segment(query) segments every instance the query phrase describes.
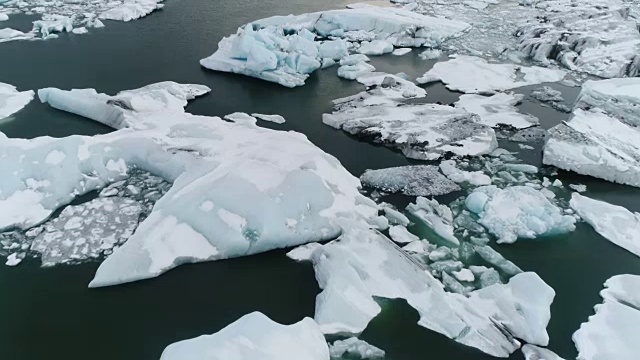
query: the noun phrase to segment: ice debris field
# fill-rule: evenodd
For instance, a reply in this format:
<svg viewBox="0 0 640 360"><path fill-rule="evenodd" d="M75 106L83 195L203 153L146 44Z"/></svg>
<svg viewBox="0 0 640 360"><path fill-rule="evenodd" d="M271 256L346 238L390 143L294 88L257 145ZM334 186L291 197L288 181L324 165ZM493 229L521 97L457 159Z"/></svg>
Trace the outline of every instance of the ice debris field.
<svg viewBox="0 0 640 360"><path fill-rule="evenodd" d="M413 160L412 165L367 170L357 177L299 132L265 129L263 123L286 124L282 115L238 112L219 117L190 115L184 109L188 102L211 91L204 85L162 82L108 96L93 89L20 89L0 82L0 123L8 121L36 97L44 104L109 126L114 132L93 136L10 138L0 132L0 253L11 267L33 257L44 266L102 261L89 287L111 286L155 277L182 264L229 259L287 247L289 259L312 264L319 289L313 316L285 326L256 311L246 315L215 333L177 342L166 347L160 359L384 359L386 351L357 338L382 310L377 298L402 299L419 314L417 325L490 355L505 358L519 349L527 360L556 360L547 331L556 291L534 272L523 270L495 249L572 233L579 226L589 226L606 240L640 257L640 213L591 197L585 184L562 184L556 168L640 188L640 10L637 3L622 0L470 1L454 2L395 0L390 8L354 3L343 9L260 19L243 25L219 42L216 51L199 62L203 68L253 77L291 88L303 86L311 73L334 66L339 77L362 84L361 92L333 100L333 108L316 120L350 135L388 148ZM83 34L104 26L103 20L132 21L163 7L158 0L55 2L0 0L0 42L56 38L61 33ZM579 360L636 360L640 325L640 282L637 275L619 274L607 280L595 312L572 334ZM377 71L370 57L388 54L438 61L417 78ZM517 89L534 86L528 98L569 117L550 129L518 106L526 99ZM542 167L525 163L517 154L500 147L505 141L516 143L522 152L543 148ZM40 16L29 33L5 27L1 23L20 13ZM429 102L429 86L437 82L460 95L450 104ZM577 100L569 104L553 84L581 87ZM403 209L382 200L390 194L411 198ZM80 204L71 203L83 196L90 198Z"/></svg>

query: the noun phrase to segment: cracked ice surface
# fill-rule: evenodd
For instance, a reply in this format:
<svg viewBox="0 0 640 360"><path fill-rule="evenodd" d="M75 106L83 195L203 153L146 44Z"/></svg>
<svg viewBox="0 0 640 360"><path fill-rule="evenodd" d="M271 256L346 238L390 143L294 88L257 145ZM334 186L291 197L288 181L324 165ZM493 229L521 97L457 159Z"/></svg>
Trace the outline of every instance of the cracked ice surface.
<svg viewBox="0 0 640 360"><path fill-rule="evenodd" d="M162 360L208 359L213 360L282 360L286 359L309 360L329 360L329 350L323 335L315 322L311 318L306 318L292 325L282 325L270 319L260 312L253 312L242 317L216 333L174 343L165 348L160 358Z"/></svg>
<svg viewBox="0 0 640 360"><path fill-rule="evenodd" d="M636 275L625 274L612 277L605 282L605 289L600 292L604 302L595 306L595 315L590 316L587 322L582 324L572 337L578 351L578 360L632 360L637 359L640 348L640 342L638 342L638 333L640 329L640 276Z"/></svg>
<svg viewBox="0 0 640 360"><path fill-rule="evenodd" d="M110 1L106 0L88 1L68 1L60 0L54 1L32 0L10 0L0 2L0 12L5 12L9 14L21 13L30 14L42 14L42 19L34 21L32 32L24 33L11 29L0 29L0 43L4 41L32 39L39 35L44 39L57 37L53 33L72 32L74 27L83 28L97 28L105 26L100 20L132 21L143 17L158 9L163 7L162 0L126 0ZM76 35L85 31L75 31Z"/></svg>
<svg viewBox="0 0 640 360"><path fill-rule="evenodd" d="M553 69L534 66L529 67L511 64L490 63L484 59L472 56L460 55L447 61L437 63L421 77L417 79L418 83L427 83L437 81L443 82L448 89L468 93L492 94L498 91L502 91L520 87L548 82L556 82L561 80L565 77L566 71L559 69Z"/></svg>
<svg viewBox="0 0 640 360"><path fill-rule="evenodd" d="M64 138L0 139L0 166L8 172L0 183L0 208L12 211L0 211L0 229L18 228L27 229L44 221L58 208L67 204L77 196L126 178L132 167L158 175L173 185L166 195L158 200L149 216L139 226L129 240L102 263L91 286L105 286L153 277L183 263L221 259L252 254L278 248L334 238L341 232L334 220L340 217L370 218L377 214L377 206L358 192L359 181L345 170L338 161L312 144L302 134L264 129L251 124L234 124L215 117L195 116L185 113L183 107L187 101L208 91L207 87L164 82L110 96L96 93L93 89L66 91L51 88L39 90L40 99L56 108L72 112L119 129L113 133L91 137L75 136Z"/></svg>
<svg viewBox="0 0 640 360"><path fill-rule="evenodd" d="M237 33L224 38L219 42L217 52L199 62L204 67L212 70L236 73L258 78L288 87L302 86L310 73L318 69L329 60L338 60L349 55L349 50L358 51L368 54L380 54L392 51L394 46L403 47L438 46L447 39L457 35L467 29L469 25L460 21L448 20L425 16L401 9L393 8L383 8L361 4L353 4L351 8L298 15L276 16L255 21L238 28ZM373 71L368 64L359 63L359 69ZM358 75L350 76L351 80Z"/></svg>
<svg viewBox="0 0 640 360"><path fill-rule="evenodd" d="M640 106L640 78L621 78L596 81L587 81L580 92L570 119L550 129L543 153L543 163L567 170L604 179L610 181L640 187L640 145L637 140L640 136L640 117L638 110Z"/></svg>
<svg viewBox="0 0 640 360"><path fill-rule="evenodd" d="M33 98L35 94L32 90L19 92L14 86L0 82L0 121L10 116L25 107Z"/></svg>
<svg viewBox="0 0 640 360"><path fill-rule="evenodd" d="M403 251L381 234L353 222L343 233L340 238L325 245L309 244L290 252L290 257L300 260L307 259L313 263L318 283L323 290L317 297L315 318L324 334L359 334L381 310L374 297L406 299L420 314L419 325L438 332L456 341L479 349L494 356L506 357L521 345L513 337L544 346L548 343L548 337L545 329L550 317L549 307L555 295L554 291L534 273L524 273L516 275L506 284L496 284L471 293L469 298L462 295L445 292L442 284Z"/></svg>
<svg viewBox="0 0 640 360"><path fill-rule="evenodd" d="M640 214L632 212L623 207L592 199L581 195L577 193L573 193L570 203L572 209L583 219L588 223L601 235L608 240L640 257Z"/></svg>
<svg viewBox="0 0 640 360"><path fill-rule="evenodd" d="M328 125L360 137L398 149L406 156L410 158L426 160L435 160L447 153L459 155L480 155L490 152L498 146L493 129L477 122L477 117L463 110L444 105L430 104L406 104L402 102L404 98L421 97L425 95L424 90L405 80L399 81L397 77L377 75L375 82L363 80L375 79L372 74L357 80L373 88L350 97L334 100L334 112L330 114L323 114L323 122Z"/></svg>
<svg viewBox="0 0 640 360"><path fill-rule="evenodd" d="M438 167L430 165L415 165L372 170L367 170L360 178L363 184L370 187L374 187L380 190L393 193L400 192L405 195L412 196L435 196L444 195L455 191L459 191L460 187L439 172Z"/></svg>

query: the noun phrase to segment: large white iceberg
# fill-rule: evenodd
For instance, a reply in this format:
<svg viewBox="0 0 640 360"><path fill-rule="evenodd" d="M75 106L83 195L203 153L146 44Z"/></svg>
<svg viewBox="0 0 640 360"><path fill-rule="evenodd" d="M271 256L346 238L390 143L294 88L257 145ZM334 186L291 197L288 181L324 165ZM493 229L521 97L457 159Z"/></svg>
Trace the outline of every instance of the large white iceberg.
<svg viewBox="0 0 640 360"><path fill-rule="evenodd" d="M426 95L423 89L410 82L389 75L383 76L374 73L357 79L373 88L350 97L334 100L334 112L330 114L323 114L323 122L328 125L402 151L405 156L416 159L436 160L448 152L458 155L479 155L489 153L497 147L497 141L493 129L477 122L476 116L460 109L444 105L432 104L404 104L403 99L421 97Z"/></svg>
<svg viewBox="0 0 640 360"><path fill-rule="evenodd" d="M567 170L604 179L610 181L640 187L640 144L637 140L640 136L640 114L638 110L640 103L640 78L622 78L596 81L587 81L583 86L570 119L552 128L544 148L543 163Z"/></svg>
<svg viewBox="0 0 640 360"><path fill-rule="evenodd" d="M478 215L478 222L497 237L498 243L513 243L519 238L525 238L532 239L536 237L563 233L575 230L575 217L563 214L562 210L547 199L542 192L527 186L513 186L501 189L493 185L476 188L466 199L465 204L470 211Z"/></svg>
<svg viewBox="0 0 640 360"><path fill-rule="evenodd" d="M273 321L263 314L258 312L254 312L246 315L216 333L174 343L165 348L160 358L162 360L270 360L329 360L329 350L326 342L316 323L311 318L305 318L299 322L291 325L282 325Z"/></svg>
<svg viewBox="0 0 640 360"><path fill-rule="evenodd" d="M606 239L640 257L640 214L632 212L623 207L596 200L583 196L578 193L573 193L570 203L572 209Z"/></svg>
<svg viewBox="0 0 640 360"><path fill-rule="evenodd" d="M339 239L324 245L310 244L291 251L290 256L298 260L308 259L313 263L319 285L323 291L317 296L315 318L324 334L357 334L364 330L367 324L382 310L373 297L406 299L409 305L416 309L420 316L419 325L438 332L461 343L474 347L494 356L507 357L520 346L516 337L535 344L546 345L549 340L545 329L550 317L549 307L555 295L554 291L534 273L517 274L506 284L496 284L471 293L469 298L459 294L445 292L442 284L408 255L380 233L355 224L349 224Z"/></svg>
<svg viewBox="0 0 640 360"><path fill-rule="evenodd" d="M340 235L340 226L333 221L339 217L371 217L377 215L377 206L358 192L359 181L345 170L336 159L316 147L301 134L263 129L251 124L234 124L215 117L194 116L183 112L187 100L209 91L206 87L165 82L111 96L96 93L93 89L66 91L45 88L39 91L40 99L56 108L87 117L120 130L108 134L91 137L75 136L60 139L40 138L29 140L0 138L0 166L7 171L0 185L0 229L20 228L27 229L44 221L57 209L80 195L126 177L130 170L136 168L158 175L174 184L167 194L157 201L150 215L143 221L129 240L102 263L91 286L105 286L152 277L183 263L220 259L251 254L312 241L328 240Z"/></svg>
<svg viewBox="0 0 640 360"><path fill-rule="evenodd" d="M574 333L572 337L578 351L578 360L636 360L640 351L640 343L637 338L640 330L640 276L636 275L625 274L612 277L605 282L605 288L600 294L604 300L603 304L595 305L595 315L590 316L587 322L583 323L578 331Z"/></svg>
<svg viewBox="0 0 640 360"><path fill-rule="evenodd" d="M447 61L437 63L421 77L417 79L418 83L428 83L436 81L442 81L448 89L468 93L492 94L498 91L502 91L525 86L548 82L556 82L562 80L565 75L565 70L545 68L534 66L530 67L511 64L490 63L484 59L472 56L459 55Z"/></svg>
<svg viewBox="0 0 640 360"><path fill-rule="evenodd" d="M34 97L35 93L31 90L19 92L14 86L0 82L0 122L3 119L8 117L25 107Z"/></svg>
<svg viewBox="0 0 640 360"><path fill-rule="evenodd" d="M217 52L199 62L203 67L213 70L242 74L277 83L287 87L302 86L310 73L320 68L324 59L338 60L348 55L348 49L353 48L364 54L380 54L393 51L393 46L439 46L445 39L458 35L470 26L462 22L425 16L397 8L382 8L360 4L347 9L335 10L298 15L276 16L255 21L239 28L236 33L219 41ZM364 69L366 63L359 66Z"/></svg>

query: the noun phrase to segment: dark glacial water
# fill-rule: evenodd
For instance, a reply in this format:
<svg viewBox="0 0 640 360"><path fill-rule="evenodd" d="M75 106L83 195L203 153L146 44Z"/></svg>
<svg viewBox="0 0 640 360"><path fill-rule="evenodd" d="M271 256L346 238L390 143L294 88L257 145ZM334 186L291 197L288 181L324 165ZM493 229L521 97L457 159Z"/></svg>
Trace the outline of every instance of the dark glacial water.
<svg viewBox="0 0 640 360"><path fill-rule="evenodd" d="M76 360L156 360L169 343L217 331L248 312L260 311L280 323L293 323L305 316L313 316L315 297L319 291L311 265L295 263L284 256L286 251L274 251L260 255L209 263L182 266L155 279L103 289L87 289L98 263L40 269L38 261L28 260L14 268L0 266L0 359L23 360L57 359ZM321 114L331 110L331 100L363 90L360 84L337 78L336 67L314 73L304 87L293 89L238 75L211 72L200 67L198 60L213 53L219 40L251 20L278 14L300 13L342 7L343 1L288 0L284 1L213 0L167 1L165 9L133 23L108 23L105 29L92 29L90 34L79 36L61 35L59 39L41 42L17 42L0 44L0 81L15 85L20 89L59 88L95 88L101 92L112 93L166 80L211 86L213 92L192 102L186 110L195 114L220 116L236 111L282 114L288 121L283 125L261 122L261 126L301 132L322 149L337 157L348 170L358 177L365 169L405 165L412 162L397 152L360 141L321 123ZM603 239L587 225L581 223L572 234L494 247L524 270L537 272L557 293L548 330L552 341L548 347L569 360L577 355L570 336L592 313L604 281L612 275L627 273L640 274L640 259ZM401 300L383 301L384 312L365 330L361 338L387 351L389 360L436 359L478 360L490 357L416 325L418 314ZM74 134L98 134L109 129L79 117L60 112L34 101L10 120L0 124L0 130L10 137L63 136ZM640 211L640 190L560 171L559 177L564 183L586 183L589 196ZM404 57L386 56L372 59L379 71L405 72L414 79L435 63L418 59L416 51ZM525 100L520 109L539 117L544 127L551 127L569 116ZM518 156L530 164L541 166L540 143L532 150L520 150L516 144L503 142L502 147L519 151ZM451 103L459 97L438 84L429 86L427 101ZM29 30L29 16L15 17L6 25ZM558 86L570 103L578 90ZM391 200L399 206L412 199L397 197ZM527 94L534 88L523 88L515 91ZM523 359L518 351L510 359Z"/></svg>

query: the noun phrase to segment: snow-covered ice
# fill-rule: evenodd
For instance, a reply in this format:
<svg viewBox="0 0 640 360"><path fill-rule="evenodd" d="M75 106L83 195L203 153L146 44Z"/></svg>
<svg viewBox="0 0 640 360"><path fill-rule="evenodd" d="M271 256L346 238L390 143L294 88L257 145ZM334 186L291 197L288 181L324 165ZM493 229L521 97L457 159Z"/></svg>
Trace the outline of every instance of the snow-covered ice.
<svg viewBox="0 0 640 360"><path fill-rule="evenodd" d="M555 292L534 273L524 273L516 275L506 284L497 284L470 293L468 298L463 295L445 292L442 284L403 251L379 233L356 224L346 227L340 238L325 245L313 244L313 250L303 252L313 264L317 280L322 291L317 297L315 319L325 334L359 334L381 310L374 297L406 299L409 305L416 309L420 316L419 325L438 332L456 341L479 349L493 356L506 357L520 346L516 338L544 346L549 341L545 329L550 316L549 308Z"/></svg>
<svg viewBox="0 0 640 360"><path fill-rule="evenodd" d="M322 59L327 58L338 60L348 55L348 49L353 48L360 53L377 55L393 51L394 46L403 47L438 46L445 40L460 33L468 28L468 24L458 21L429 17L398 8L383 8L362 4L356 4L347 9L333 10L299 15L275 16L255 21L239 28L236 33L221 40L215 53L199 62L202 66L212 70L236 73L254 77L289 87L302 86L310 73L320 68ZM347 65L343 64L342 76L353 79L358 76L344 66L357 66L360 73L369 68L365 63ZM333 40L321 40L329 37Z"/></svg>
<svg viewBox="0 0 640 360"><path fill-rule="evenodd" d="M385 359L385 351L382 350L366 342L355 337L351 337L344 340L338 340L329 346L330 355L332 359L334 358L339 359L346 357L350 358L355 357L361 359Z"/></svg>
<svg viewBox="0 0 640 360"><path fill-rule="evenodd" d="M565 70L538 67L534 66L530 67L511 64L490 63L483 58L463 55L459 55L452 59L437 63L421 77L417 79L418 83L427 83L435 81L442 81L448 89L468 93L491 94L497 92L525 86L548 82L556 82L562 80L565 75Z"/></svg>
<svg viewBox="0 0 640 360"><path fill-rule="evenodd" d="M640 342L638 342L638 333L640 329L640 276L628 274L613 276L604 283L605 288L600 294L603 299L603 303L595 306L595 315L590 316L587 322L582 324L572 337L578 351L578 360L636 360L640 351Z"/></svg>
<svg viewBox="0 0 640 360"><path fill-rule="evenodd" d="M33 100L35 93L31 90L19 92L15 86L0 82L0 123L5 118L6 118L17 112L23 108Z"/></svg>
<svg viewBox="0 0 640 360"><path fill-rule="evenodd" d="M476 188L466 199L465 204L469 210L478 215L478 222L497 237L498 243L512 243L521 238L532 239L541 236L553 235L573 231L575 227L575 217L564 215L561 209L552 203L539 191L527 186L513 186L501 189L493 185Z"/></svg>
<svg viewBox="0 0 640 360"><path fill-rule="evenodd" d="M405 226L399 225L389 227L389 235L391 239L398 243L407 244L419 240L419 238L408 231Z"/></svg>
<svg viewBox="0 0 640 360"><path fill-rule="evenodd" d="M467 94L461 95L455 106L463 109L471 113L478 115L481 123L491 127L496 127L502 125L510 126L516 129L521 129L531 127L539 124L539 120L535 116L528 114L520 113L515 106L522 102L524 95L520 94L506 93L499 93L489 97L481 95L471 94Z"/></svg>
<svg viewBox="0 0 640 360"><path fill-rule="evenodd" d="M543 163L567 170L604 179L610 181L640 187L640 145L637 140L640 136L640 113L637 109L640 105L640 78L621 78L596 81L587 81L583 86L570 119L556 126L549 131L549 137L544 148Z"/></svg>
<svg viewBox="0 0 640 360"><path fill-rule="evenodd" d="M525 344L522 348L522 352L526 360L566 360L559 356L548 349L529 344Z"/></svg>
<svg viewBox="0 0 640 360"><path fill-rule="evenodd" d="M161 356L160 360L183 360L187 359L196 360L258 360L328 360L330 355L328 346L317 324L311 318L306 318L292 325L282 325L270 319L260 312L253 312L242 317L216 333L174 343L166 347Z"/></svg>
<svg viewBox="0 0 640 360"><path fill-rule="evenodd" d="M359 178L364 185L371 187L387 192L395 193L399 192L405 195L412 196L438 196L461 190L459 186L438 171L438 167L431 165L414 165L372 170L368 170Z"/></svg>
<svg viewBox="0 0 640 360"><path fill-rule="evenodd" d="M584 220L592 226L594 230L608 240L640 257L640 214L632 212L623 207L592 199L577 193L573 193L570 203L571 208Z"/></svg>
<svg viewBox="0 0 640 360"><path fill-rule="evenodd" d="M405 55L411 52L413 50L410 48L397 48L399 49L395 49L392 53L393 55L400 56Z"/></svg>
<svg viewBox="0 0 640 360"><path fill-rule="evenodd" d="M16 228L27 229L46 220L55 210L81 195L127 177L127 173L134 167L160 176L173 185L167 194L157 201L152 211L129 239L102 263L91 286L112 285L156 276L182 263L213 260L253 254L273 249L335 238L342 231L334 220L340 217L377 217L377 206L358 192L360 182L345 170L335 158L325 153L299 133L277 131L227 122L215 117L194 116L183 112L187 101L208 91L207 87L164 82L110 96L90 90L41 89L38 96L53 107L87 117L121 130L93 137L75 136L64 138L0 139L0 167L7 170L0 185L0 209L12 209L0 212L0 229ZM42 163L49 157L53 164L42 171Z"/></svg>
<svg viewBox="0 0 640 360"><path fill-rule="evenodd" d="M474 186L491 185L491 178L481 171L467 171L457 168L455 160L446 160L441 162L439 166L442 173L448 177L452 181L456 183L467 183Z"/></svg>
<svg viewBox="0 0 640 360"><path fill-rule="evenodd" d="M454 236L453 217L451 210L447 205L439 204L437 200L433 199L429 199L422 197L417 197L416 202L408 205L407 207L407 211L417 218L420 219L423 224L432 229L435 234L447 242L454 245L460 245L459 240Z"/></svg>

